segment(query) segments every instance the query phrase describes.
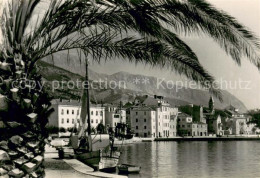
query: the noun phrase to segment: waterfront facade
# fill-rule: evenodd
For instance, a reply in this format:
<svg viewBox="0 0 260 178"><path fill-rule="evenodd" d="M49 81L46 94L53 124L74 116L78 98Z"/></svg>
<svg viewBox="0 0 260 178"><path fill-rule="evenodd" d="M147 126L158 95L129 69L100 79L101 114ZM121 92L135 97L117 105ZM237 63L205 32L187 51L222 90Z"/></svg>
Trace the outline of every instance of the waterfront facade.
<svg viewBox="0 0 260 178"><path fill-rule="evenodd" d="M179 113L178 116L178 125L177 127L178 135L183 136L208 136L208 131L207 124L202 122L193 122L193 120L191 116L187 114L183 113Z"/></svg>
<svg viewBox="0 0 260 178"><path fill-rule="evenodd" d="M150 107L146 106L135 106L137 107L133 107L130 112L131 122L132 129L134 132L136 137L143 137L154 138L156 135L156 110Z"/></svg>
<svg viewBox="0 0 260 178"><path fill-rule="evenodd" d="M175 108L170 105L167 101L165 101L163 97L155 95L152 97L151 97L147 95L143 96L143 98L139 97L139 99L136 99L134 103L135 105L136 106L132 107L130 111L131 127L139 137L151 137L158 138L162 137L166 138L169 137L173 137L177 135L176 127L177 123L178 108ZM143 121L148 119L148 122L139 122L139 118ZM143 130L145 131L140 130L140 128L148 128L148 130ZM147 124L149 124L149 127L147 127ZM139 111L141 114L138 115Z"/></svg>
<svg viewBox="0 0 260 178"><path fill-rule="evenodd" d="M78 128L80 122L81 104L79 101L75 100L65 100L67 101L61 100L52 100L52 106L53 106L55 110L52 114L49 119L49 126L53 126L66 129L75 127ZM101 123L105 125L105 108L98 105L91 105L90 108L91 128L96 128L99 123Z"/></svg>

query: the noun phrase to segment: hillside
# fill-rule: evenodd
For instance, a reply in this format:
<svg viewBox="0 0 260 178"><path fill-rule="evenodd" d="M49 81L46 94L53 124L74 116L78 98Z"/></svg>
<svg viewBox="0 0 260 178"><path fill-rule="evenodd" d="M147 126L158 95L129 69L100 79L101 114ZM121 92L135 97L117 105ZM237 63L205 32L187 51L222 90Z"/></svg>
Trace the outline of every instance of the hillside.
<svg viewBox="0 0 260 178"><path fill-rule="evenodd" d="M91 99L94 102L100 102L102 101L108 103L119 103L120 100L124 102L133 101L136 96L145 95L163 95L173 106L186 105L192 103L196 105L202 105L207 106L210 95L207 91L185 88L179 89L176 93L176 88L175 86L170 89L166 89L166 83L164 82L161 83L160 87L157 87L158 80L155 77L131 74L126 72L119 72L111 75L101 74L95 72L90 70L89 72L90 80L93 81L102 81L102 84L100 86L95 83L93 85L95 89L90 89ZM48 90L53 97L60 98L60 97L69 99L70 98L76 99L81 97L82 88L71 89L64 87L60 89L55 90L55 92L52 92L52 88L50 82L54 80L61 81L73 81L76 83L77 80L83 80L82 76L63 69L47 63L42 61L38 62L40 72L43 76L48 87ZM227 91L223 91L223 104L215 98L215 107L219 109L223 109L232 103L232 105L240 109L240 111L244 112L247 110L244 104L238 99ZM114 89L110 89L109 84L114 88L113 83L121 84L121 86Z"/></svg>

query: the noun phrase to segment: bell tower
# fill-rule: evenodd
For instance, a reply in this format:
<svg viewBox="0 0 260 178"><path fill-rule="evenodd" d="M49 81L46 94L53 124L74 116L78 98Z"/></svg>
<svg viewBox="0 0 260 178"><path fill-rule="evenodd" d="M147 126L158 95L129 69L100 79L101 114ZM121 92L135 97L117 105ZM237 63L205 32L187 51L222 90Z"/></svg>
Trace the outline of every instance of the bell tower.
<svg viewBox="0 0 260 178"><path fill-rule="evenodd" d="M214 100L212 96L211 96L209 100L208 106L211 113L214 113Z"/></svg>

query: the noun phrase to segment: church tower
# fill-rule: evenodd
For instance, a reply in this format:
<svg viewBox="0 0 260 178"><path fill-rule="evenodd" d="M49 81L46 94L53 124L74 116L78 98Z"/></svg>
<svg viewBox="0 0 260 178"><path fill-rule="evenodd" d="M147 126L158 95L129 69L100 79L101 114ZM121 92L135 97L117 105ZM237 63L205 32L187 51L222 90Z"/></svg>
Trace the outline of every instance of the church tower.
<svg viewBox="0 0 260 178"><path fill-rule="evenodd" d="M209 100L209 101L208 105L210 106L208 106L211 113L214 113L214 101L212 95Z"/></svg>

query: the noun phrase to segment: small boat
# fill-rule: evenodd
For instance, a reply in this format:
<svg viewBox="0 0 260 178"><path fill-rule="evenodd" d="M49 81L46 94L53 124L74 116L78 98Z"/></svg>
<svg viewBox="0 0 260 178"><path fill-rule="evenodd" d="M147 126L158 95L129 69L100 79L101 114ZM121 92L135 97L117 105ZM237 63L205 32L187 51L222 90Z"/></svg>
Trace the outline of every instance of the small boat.
<svg viewBox="0 0 260 178"><path fill-rule="evenodd" d="M132 165L126 164L122 164L118 166L119 173L128 173L126 174L133 173L139 173L141 169L141 167L139 166Z"/></svg>

